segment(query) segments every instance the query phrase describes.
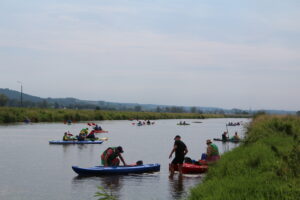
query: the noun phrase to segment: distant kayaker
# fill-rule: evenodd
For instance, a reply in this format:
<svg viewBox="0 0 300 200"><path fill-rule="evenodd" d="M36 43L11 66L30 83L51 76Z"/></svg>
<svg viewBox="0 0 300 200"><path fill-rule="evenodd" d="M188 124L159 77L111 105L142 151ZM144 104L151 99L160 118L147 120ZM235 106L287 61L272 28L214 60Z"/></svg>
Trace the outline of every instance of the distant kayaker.
<svg viewBox="0 0 300 200"><path fill-rule="evenodd" d="M227 132L225 130L224 133L222 135L222 141L224 141L224 142L228 140L230 138L227 136Z"/></svg>
<svg viewBox="0 0 300 200"><path fill-rule="evenodd" d="M175 168L177 166L179 173L179 175L182 175L182 167L184 160L185 155L188 153L188 150L186 145L181 141L181 137L178 135L173 139L175 140L173 148L169 156L169 159L172 158L173 153L175 152L175 157L172 161L170 167L170 177L173 177Z"/></svg>
<svg viewBox="0 0 300 200"><path fill-rule="evenodd" d="M100 130L101 132L102 128L100 125L96 124L94 128L94 130Z"/></svg>
<svg viewBox="0 0 300 200"><path fill-rule="evenodd" d="M69 141L70 139L70 138L67 132L65 132L63 137L63 141Z"/></svg>
<svg viewBox="0 0 300 200"><path fill-rule="evenodd" d="M239 137L237 132L235 132L234 136L230 139L235 140L237 141L240 140L240 137Z"/></svg>
<svg viewBox="0 0 300 200"><path fill-rule="evenodd" d="M206 155L207 153L206 160L209 162L213 162L219 160L220 158L218 147L214 144L213 144L211 140L207 140L206 142L207 146L207 151Z"/></svg>
<svg viewBox="0 0 300 200"><path fill-rule="evenodd" d="M121 160L125 167L126 165L126 164L121 154L122 153L124 152L122 147L120 146L116 147L110 147L108 148L102 153L101 158L102 165L107 166L119 166ZM118 158L119 156L120 160Z"/></svg>

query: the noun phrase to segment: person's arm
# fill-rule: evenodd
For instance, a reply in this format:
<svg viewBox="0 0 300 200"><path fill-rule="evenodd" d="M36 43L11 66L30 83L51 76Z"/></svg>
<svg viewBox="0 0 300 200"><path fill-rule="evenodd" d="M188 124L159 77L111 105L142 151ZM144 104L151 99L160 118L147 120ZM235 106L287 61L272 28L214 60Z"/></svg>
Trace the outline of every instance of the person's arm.
<svg viewBox="0 0 300 200"><path fill-rule="evenodd" d="M124 160L121 154L119 152L119 157L121 160L124 166L126 166L127 165Z"/></svg>
<svg viewBox="0 0 300 200"><path fill-rule="evenodd" d="M212 149L211 151L211 146L208 146L207 149L207 155L208 157L211 156Z"/></svg>
<svg viewBox="0 0 300 200"><path fill-rule="evenodd" d="M171 158L177 147L175 144L169 156L169 160Z"/></svg>

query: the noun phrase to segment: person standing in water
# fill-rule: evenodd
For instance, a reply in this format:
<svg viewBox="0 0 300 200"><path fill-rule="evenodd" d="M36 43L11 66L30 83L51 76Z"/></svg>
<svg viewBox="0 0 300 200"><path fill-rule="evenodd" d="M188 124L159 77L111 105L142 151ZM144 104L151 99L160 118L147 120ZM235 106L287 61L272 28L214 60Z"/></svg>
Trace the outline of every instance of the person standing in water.
<svg viewBox="0 0 300 200"><path fill-rule="evenodd" d="M178 135L173 139L175 140L173 148L169 156L169 159L172 158L173 153L175 152L175 157L172 161L170 167L170 177L173 177L175 168L177 166L179 173L180 177L182 174L182 167L185 155L189 152L188 151L187 146L181 141L181 137Z"/></svg>

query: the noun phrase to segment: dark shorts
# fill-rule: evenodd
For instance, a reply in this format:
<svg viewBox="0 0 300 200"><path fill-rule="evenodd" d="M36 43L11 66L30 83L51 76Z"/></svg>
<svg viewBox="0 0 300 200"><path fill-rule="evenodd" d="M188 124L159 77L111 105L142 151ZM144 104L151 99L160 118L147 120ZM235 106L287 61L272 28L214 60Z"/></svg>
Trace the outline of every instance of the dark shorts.
<svg viewBox="0 0 300 200"><path fill-rule="evenodd" d="M174 158L172 162L172 164L183 164L184 160L184 156L178 156Z"/></svg>

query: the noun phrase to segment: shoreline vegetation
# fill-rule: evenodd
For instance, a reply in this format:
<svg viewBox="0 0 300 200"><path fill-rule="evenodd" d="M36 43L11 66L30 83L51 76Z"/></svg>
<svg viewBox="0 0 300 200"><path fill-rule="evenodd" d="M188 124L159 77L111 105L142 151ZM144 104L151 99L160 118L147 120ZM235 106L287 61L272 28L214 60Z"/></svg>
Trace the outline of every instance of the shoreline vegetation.
<svg viewBox="0 0 300 200"><path fill-rule="evenodd" d="M148 120L165 119L194 119L217 118L247 118L251 117L250 115L236 114L210 114L188 113L176 113L154 112L144 112L122 111L91 110L60 109L32 108L1 107L0 108L0 124L23 122L28 119L32 122L61 122L71 120L74 122L85 121L112 120L125 120L138 119L143 120L150 119Z"/></svg>
<svg viewBox="0 0 300 200"><path fill-rule="evenodd" d="M275 116L261 115L254 118L247 129L246 137L242 145L224 154L218 163L210 167L209 171L203 182L192 189L188 199L193 200L199 199L208 200L215 200L219 199L226 200L238 199L251 200L263 199L274 200L279 200L284 199L288 200L299 199L300 193L300 117L294 116Z"/></svg>

